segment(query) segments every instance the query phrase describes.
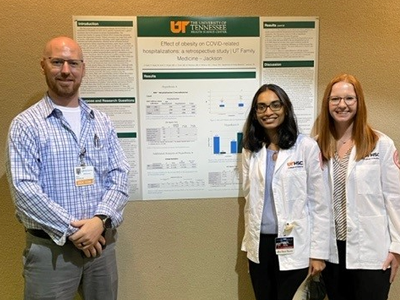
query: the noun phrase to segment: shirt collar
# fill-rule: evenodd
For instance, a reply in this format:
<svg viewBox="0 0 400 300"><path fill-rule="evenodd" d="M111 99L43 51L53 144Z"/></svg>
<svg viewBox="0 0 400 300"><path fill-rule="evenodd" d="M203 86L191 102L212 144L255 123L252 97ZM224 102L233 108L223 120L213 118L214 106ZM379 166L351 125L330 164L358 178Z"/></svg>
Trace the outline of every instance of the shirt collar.
<svg viewBox="0 0 400 300"><path fill-rule="evenodd" d="M60 111L54 107L53 102L47 93L46 94L44 98L44 102L43 113L45 118L49 117L52 115L59 117L59 115ZM94 119L95 117L95 113L83 99L80 98L78 99L80 107L88 119L89 118Z"/></svg>

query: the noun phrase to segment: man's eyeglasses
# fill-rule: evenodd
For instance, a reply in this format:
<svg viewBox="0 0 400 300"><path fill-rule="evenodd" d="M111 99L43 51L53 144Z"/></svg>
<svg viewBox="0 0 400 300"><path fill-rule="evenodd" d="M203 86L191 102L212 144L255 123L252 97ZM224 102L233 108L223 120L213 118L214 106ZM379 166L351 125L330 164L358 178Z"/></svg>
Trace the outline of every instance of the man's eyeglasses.
<svg viewBox="0 0 400 300"><path fill-rule="evenodd" d="M334 96L330 96L329 99L330 103L332 103L334 105L339 105L340 101L341 103L342 98L346 104L347 105L352 105L356 102L357 98L354 96L348 96L342 97Z"/></svg>
<svg viewBox="0 0 400 300"><path fill-rule="evenodd" d="M263 113L267 110L268 106L272 111L279 111L283 106L282 102L280 100L276 100L274 101L273 101L268 105L264 103L257 103L255 107L257 113Z"/></svg>
<svg viewBox="0 0 400 300"><path fill-rule="evenodd" d="M66 61L67 62L70 68L76 69L80 68L83 64L83 60L77 59L66 59L50 57L45 58L49 60L51 65L55 68L61 69L64 65Z"/></svg>

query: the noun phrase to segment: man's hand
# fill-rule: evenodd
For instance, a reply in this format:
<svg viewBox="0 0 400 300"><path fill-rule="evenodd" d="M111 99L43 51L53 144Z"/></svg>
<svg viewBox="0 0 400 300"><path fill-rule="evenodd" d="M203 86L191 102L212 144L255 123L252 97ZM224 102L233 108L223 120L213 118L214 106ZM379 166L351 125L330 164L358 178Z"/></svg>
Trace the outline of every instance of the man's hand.
<svg viewBox="0 0 400 300"><path fill-rule="evenodd" d="M396 276L400 263L400 254L389 252L388 256L387 256L386 260L383 265L382 269L385 270L390 266L391 268L390 283L394 283L393 282Z"/></svg>
<svg viewBox="0 0 400 300"><path fill-rule="evenodd" d="M101 254L102 250L102 245L106 244L105 238L102 235L103 230L104 230L102 221L98 217L94 217L90 219L85 219L71 222L71 226L75 227L80 229L69 237L69 240L73 242L73 243L78 249L82 250L87 257L94 257Z"/></svg>
<svg viewBox="0 0 400 300"><path fill-rule="evenodd" d="M87 248L87 249L80 248L84 253L86 257L95 257L102 254L103 247L102 246L106 244L105 240L103 236L100 236L99 242L96 243L95 246Z"/></svg>

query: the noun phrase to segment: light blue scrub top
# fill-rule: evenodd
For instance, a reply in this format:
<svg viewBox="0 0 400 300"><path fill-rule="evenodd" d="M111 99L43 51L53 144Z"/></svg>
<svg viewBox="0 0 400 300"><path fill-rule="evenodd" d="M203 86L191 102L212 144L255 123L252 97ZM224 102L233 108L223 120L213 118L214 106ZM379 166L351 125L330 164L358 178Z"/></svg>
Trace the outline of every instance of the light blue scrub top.
<svg viewBox="0 0 400 300"><path fill-rule="evenodd" d="M261 228L261 234L277 234L277 217L274 202L272 190L272 180L274 172L275 164L275 160L274 162L273 156L276 151L271 150L267 148L266 167L265 183L264 204L262 217Z"/></svg>

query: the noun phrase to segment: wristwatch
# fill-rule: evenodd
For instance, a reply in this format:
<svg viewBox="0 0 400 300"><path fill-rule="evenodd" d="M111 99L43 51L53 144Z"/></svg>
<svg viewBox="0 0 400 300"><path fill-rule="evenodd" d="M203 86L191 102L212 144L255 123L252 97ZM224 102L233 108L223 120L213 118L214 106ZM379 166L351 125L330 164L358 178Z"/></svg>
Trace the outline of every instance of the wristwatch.
<svg viewBox="0 0 400 300"><path fill-rule="evenodd" d="M103 228L106 229L110 229L111 227L111 218L109 216L103 215L94 215L97 217L101 220L103 224Z"/></svg>

